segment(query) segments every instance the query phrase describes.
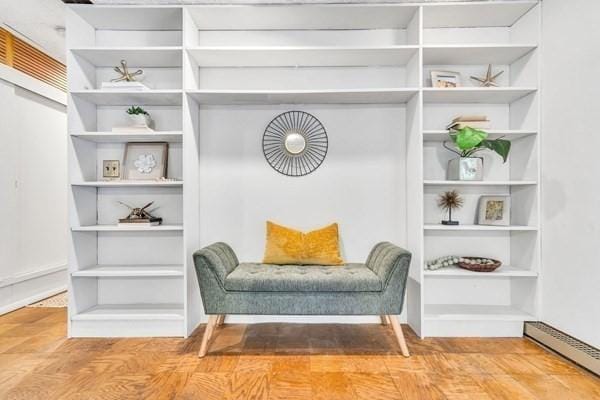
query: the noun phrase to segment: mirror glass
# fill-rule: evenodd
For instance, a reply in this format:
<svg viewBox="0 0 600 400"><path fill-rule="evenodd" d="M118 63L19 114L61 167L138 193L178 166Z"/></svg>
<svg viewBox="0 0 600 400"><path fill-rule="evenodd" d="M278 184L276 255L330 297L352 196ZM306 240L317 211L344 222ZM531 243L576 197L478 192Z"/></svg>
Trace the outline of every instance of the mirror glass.
<svg viewBox="0 0 600 400"><path fill-rule="evenodd" d="M287 151L292 154L298 154L304 151L306 146L306 142L305 138L301 134L295 133L288 133L285 138L284 145Z"/></svg>

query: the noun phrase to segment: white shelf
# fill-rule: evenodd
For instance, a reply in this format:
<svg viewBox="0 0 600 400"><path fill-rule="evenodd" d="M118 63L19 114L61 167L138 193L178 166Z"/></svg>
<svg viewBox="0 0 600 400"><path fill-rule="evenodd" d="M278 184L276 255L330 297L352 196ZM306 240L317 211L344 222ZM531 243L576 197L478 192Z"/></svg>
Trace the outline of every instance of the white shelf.
<svg viewBox="0 0 600 400"><path fill-rule="evenodd" d="M424 275L432 277L456 277L479 278L493 278L516 277L529 277L533 278L538 276L538 272L527 269L503 265L493 272L474 272L456 266L441 268L437 270L424 270Z"/></svg>
<svg viewBox="0 0 600 400"><path fill-rule="evenodd" d="M201 104L305 104L313 103L318 104L401 104L406 102L419 91L411 88L403 89L363 89L345 90L341 89L325 90L253 90L247 91L225 90L218 91L214 90L194 90L186 92L196 101Z"/></svg>
<svg viewBox="0 0 600 400"><path fill-rule="evenodd" d="M535 185L538 183L535 181L471 181L462 181L440 180L425 180L423 185L430 186L528 186Z"/></svg>
<svg viewBox="0 0 600 400"><path fill-rule="evenodd" d="M453 225L431 224L424 225L424 230L435 231L502 231L537 231L537 227L520 225L500 226L478 225Z"/></svg>
<svg viewBox="0 0 600 400"><path fill-rule="evenodd" d="M533 130L497 130L493 129L484 131L488 133L488 139L494 139L504 137L512 141L531 136L536 134L537 132ZM423 138L425 142L434 141L442 141L449 140L448 130L425 130L423 133Z"/></svg>
<svg viewBox="0 0 600 400"><path fill-rule="evenodd" d="M510 64L536 49L538 45L494 44L488 45L425 45L423 49L423 63L426 65L471 65L486 64L505 65Z"/></svg>
<svg viewBox="0 0 600 400"><path fill-rule="evenodd" d="M127 304L121 305L104 304L94 306L83 312L74 315L70 318L75 321L94 320L183 320L184 316L184 309L183 304Z"/></svg>
<svg viewBox="0 0 600 400"><path fill-rule="evenodd" d="M316 30L333 29L337 30L360 29L401 29L406 27L419 9L414 5L388 4L331 4L303 6L293 5L267 5L253 4L251 8L237 5L191 6L187 8L198 29L203 30Z"/></svg>
<svg viewBox="0 0 600 400"><path fill-rule="evenodd" d="M109 90L95 89L93 90L85 90L71 91L70 93L76 97L97 105L104 106L118 105L127 106L135 105L148 106L178 106L182 104L182 90L149 90L141 91Z"/></svg>
<svg viewBox="0 0 600 400"><path fill-rule="evenodd" d="M80 182L76 182L71 184L72 186L97 187L179 187L183 186L183 181L150 181L152 180L145 181L139 180L141 181L98 181Z"/></svg>
<svg viewBox="0 0 600 400"><path fill-rule="evenodd" d="M447 88L429 88L423 88L423 97L425 103L471 103L500 104L511 103L530 94L535 93L537 89L533 88L501 87L469 87Z"/></svg>
<svg viewBox="0 0 600 400"><path fill-rule="evenodd" d="M460 3L442 4L440 3L424 5L423 22L424 28L454 28L477 27L510 27L533 7L538 3L535 1L521 0L506 2L485 2L481 1L470 3Z"/></svg>
<svg viewBox="0 0 600 400"><path fill-rule="evenodd" d="M120 66L121 60L126 60L128 67L132 68L145 67L181 67L182 63L182 47L174 46L168 46L164 47L88 47L72 48L71 52L75 55L84 59L96 67L111 67Z"/></svg>
<svg viewBox="0 0 600 400"><path fill-rule="evenodd" d="M200 67L253 67L262 66L267 67L284 66L404 66L419 51L417 46L356 47L325 46L321 47L301 47L297 46L275 47L202 47L192 48L187 51L193 57Z"/></svg>
<svg viewBox="0 0 600 400"><path fill-rule="evenodd" d="M536 318L530 314L510 306L492 305L472 305L450 304L427 304L424 306L425 310L424 320L444 320L475 321L523 321L536 320Z"/></svg>
<svg viewBox="0 0 600 400"><path fill-rule="evenodd" d="M90 141L100 143L116 143L139 142L158 142L181 143L183 138L183 133L180 131L165 131L143 132L137 132L121 133L106 131L108 132L91 132L71 133L71 136Z"/></svg>
<svg viewBox="0 0 600 400"><path fill-rule="evenodd" d="M72 231L77 232L106 232L133 231L146 231L150 232L155 231L183 231L183 225L168 225L146 226L130 226L108 225L90 225L86 226L71 227Z"/></svg>
<svg viewBox="0 0 600 400"><path fill-rule="evenodd" d="M73 272L71 275L75 277L174 277L183 276L183 265L96 265L85 269Z"/></svg>

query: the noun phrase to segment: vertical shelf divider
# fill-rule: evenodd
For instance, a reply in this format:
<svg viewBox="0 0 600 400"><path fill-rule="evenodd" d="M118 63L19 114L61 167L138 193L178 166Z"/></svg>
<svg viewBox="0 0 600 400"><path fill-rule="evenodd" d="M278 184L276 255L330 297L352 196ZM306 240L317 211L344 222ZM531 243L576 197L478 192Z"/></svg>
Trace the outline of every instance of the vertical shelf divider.
<svg viewBox="0 0 600 400"><path fill-rule="evenodd" d="M423 326L422 320L424 301L423 280L423 271L420 267L423 263L424 252L423 233L423 194L422 190L423 172L423 83L423 7L419 6L414 22L417 28L416 41L418 46L417 63L416 85L419 89L418 93L409 105L407 116L412 115L412 120L407 121L407 152L406 159L407 165L406 169L407 195L407 246L413 254L407 285L407 304L406 308L407 322L416 333L421 337Z"/></svg>

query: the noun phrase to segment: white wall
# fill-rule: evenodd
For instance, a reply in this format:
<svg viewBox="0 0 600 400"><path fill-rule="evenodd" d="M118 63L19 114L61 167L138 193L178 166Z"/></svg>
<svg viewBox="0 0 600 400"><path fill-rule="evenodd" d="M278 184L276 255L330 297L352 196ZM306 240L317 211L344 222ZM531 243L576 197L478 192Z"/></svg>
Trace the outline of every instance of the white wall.
<svg viewBox="0 0 600 400"><path fill-rule="evenodd" d="M405 244L404 170L404 108L399 106L334 106L303 105L299 106L212 107L200 109L201 239L203 246L219 240L230 242L242 261L261 261L264 252L266 219L305 231L319 228L338 221L345 259L350 262L364 262L372 246L378 241L387 240L401 244ZM268 165L262 152L262 135L267 124L279 113L297 108L313 114L322 122L328 132L329 146L327 155L322 165L314 172L303 177L288 177L277 172Z"/></svg>
<svg viewBox="0 0 600 400"><path fill-rule="evenodd" d="M66 213L67 191L66 156L66 110L65 105L24 89L12 82L26 83L29 88L41 87L41 92L52 92L51 88L2 65L0 72L0 97L2 101L0 113L0 310L1 314L48 296L66 287L67 218Z"/></svg>
<svg viewBox="0 0 600 400"><path fill-rule="evenodd" d="M600 70L600 26L597 19L600 14L600 2L591 0L545 0L543 4L543 47L543 170L543 267L542 320L551 325L596 347L600 347L600 167L599 155L600 139L598 120L600 113L600 81L594 78Z"/></svg>

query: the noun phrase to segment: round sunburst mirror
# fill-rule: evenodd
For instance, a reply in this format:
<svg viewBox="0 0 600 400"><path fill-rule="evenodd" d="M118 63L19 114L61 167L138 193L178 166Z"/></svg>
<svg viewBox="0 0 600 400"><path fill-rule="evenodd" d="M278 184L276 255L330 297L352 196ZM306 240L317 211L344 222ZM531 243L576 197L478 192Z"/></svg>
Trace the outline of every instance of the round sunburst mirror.
<svg viewBox="0 0 600 400"><path fill-rule="evenodd" d="M266 127L263 137L263 153L270 166L280 173L289 176L301 176L309 174L318 168L324 160L328 150L328 138L325 128L317 118L310 114L302 111L288 111L277 116Z"/></svg>

